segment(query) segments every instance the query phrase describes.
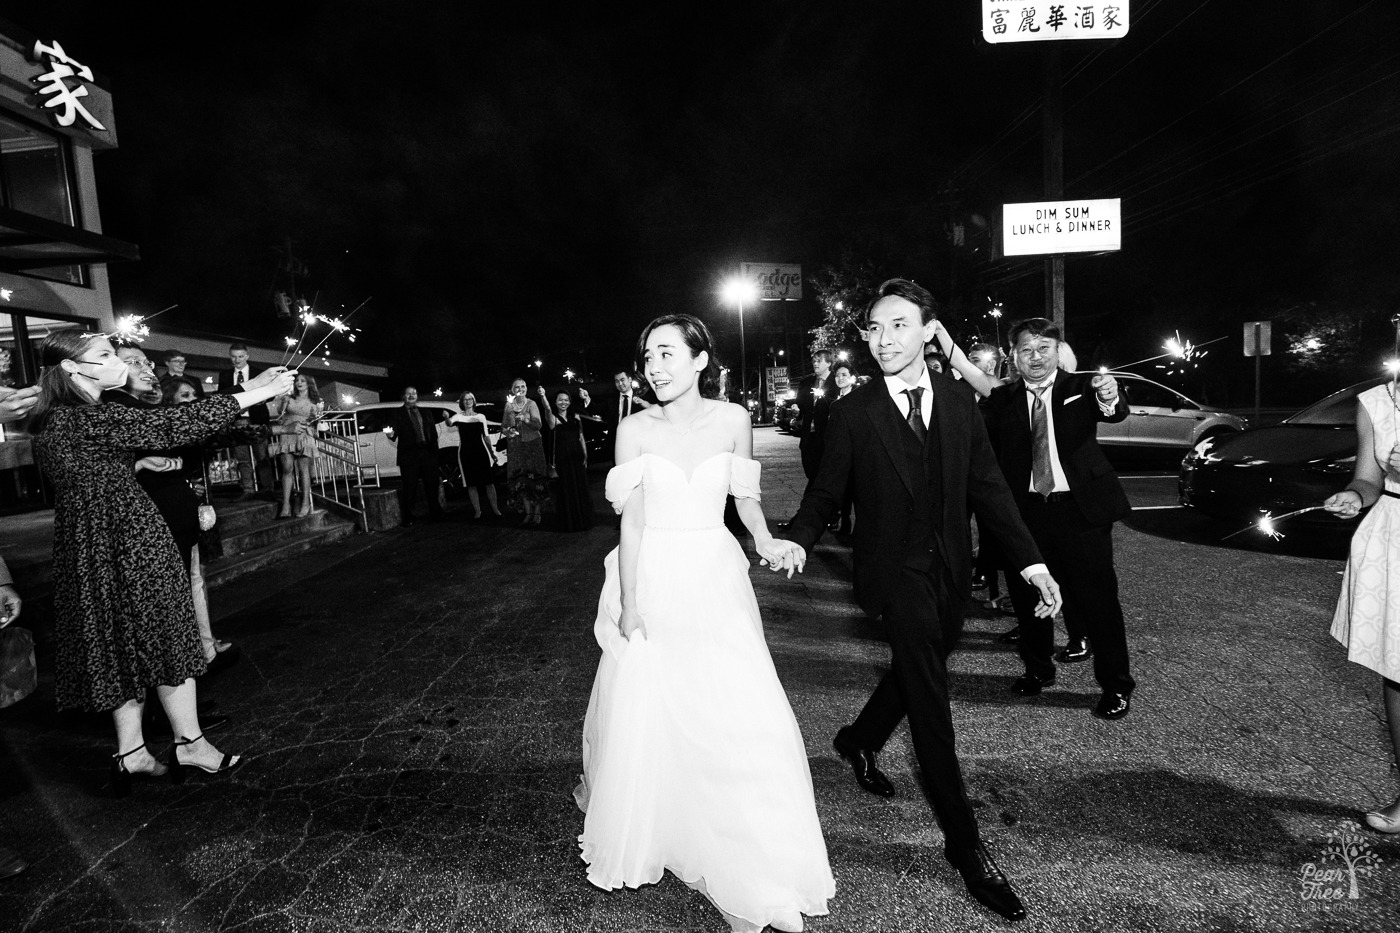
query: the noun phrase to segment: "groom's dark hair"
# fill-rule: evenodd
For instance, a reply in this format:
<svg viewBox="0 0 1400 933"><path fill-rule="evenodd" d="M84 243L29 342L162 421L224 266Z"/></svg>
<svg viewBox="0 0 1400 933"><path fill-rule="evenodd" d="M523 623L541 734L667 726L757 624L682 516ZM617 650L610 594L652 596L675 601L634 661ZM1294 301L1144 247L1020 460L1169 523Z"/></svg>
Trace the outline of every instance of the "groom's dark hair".
<svg viewBox="0 0 1400 933"><path fill-rule="evenodd" d="M910 280L899 278L885 280L876 290L876 294L867 307L865 316L867 322L875 304L884 297L892 296L901 297L920 308L922 323L926 324L938 318L939 307L936 300L928 290Z"/></svg>

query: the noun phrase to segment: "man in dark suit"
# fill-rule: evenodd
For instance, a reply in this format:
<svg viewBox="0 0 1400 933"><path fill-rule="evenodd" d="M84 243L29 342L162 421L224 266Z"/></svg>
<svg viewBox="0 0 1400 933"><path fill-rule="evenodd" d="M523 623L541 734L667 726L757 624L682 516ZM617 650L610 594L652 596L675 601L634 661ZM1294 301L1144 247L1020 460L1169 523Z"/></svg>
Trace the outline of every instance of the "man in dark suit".
<svg viewBox="0 0 1400 933"><path fill-rule="evenodd" d="M253 478L256 471L257 485L264 489L271 489L274 484L274 477L268 451L268 439L260 433L252 444L234 447L234 454L238 464L241 484L245 494L254 492ZM263 371L250 366L248 347L242 343L236 342L229 345L230 368L219 371L216 391L220 394L235 394L242 391L244 384ZM269 425L271 420L267 404L258 404L249 407L239 418L237 423L244 425Z"/></svg>
<svg viewBox="0 0 1400 933"><path fill-rule="evenodd" d="M1117 477L1095 439L1099 422L1121 422L1128 416L1127 404L1111 375L1059 371L1060 330L1049 320L1035 317L1015 325L1010 334L1015 366L1021 378L994 388L984 409L988 432L1022 516L1053 573L1063 586L1066 615L1072 612L1088 635L1093 651L1095 675L1103 693L1093 712L1101 718L1120 719L1128 713L1135 682L1129 672L1129 656L1112 550L1112 523L1128 516L1132 509ZM1019 650L1027 672L1011 688L1022 695L1034 695L1056 682L1056 669L1052 659L1054 621L1034 615L1035 593L1014 577L1007 582L1020 623Z"/></svg>
<svg viewBox="0 0 1400 933"><path fill-rule="evenodd" d="M625 418L645 408L651 407L651 403L637 395L632 372L625 370L614 373L614 385L617 393L609 400L603 402L599 410L589 410L588 414L600 416L608 431L608 447L610 459L615 445L618 426Z"/></svg>
<svg viewBox="0 0 1400 933"><path fill-rule="evenodd" d="M446 411L438 409L422 409L418 407L418 392L414 386L405 387L402 396L404 407L393 411L388 423L393 429L401 481L400 491L401 523L406 528L414 523L413 513L420 483L424 492L429 516L433 520L441 519L444 515L439 495L439 464L436 425L450 416Z"/></svg>
<svg viewBox="0 0 1400 933"><path fill-rule="evenodd" d="M855 598L870 617L882 616L891 646L892 665L855 722L836 733L835 750L850 762L863 789L888 797L894 788L876 766L876 754L905 715L930 800L945 837L945 857L960 871L970 893L989 908L1010 919L1025 917L1023 905L981 841L958 761L948 693L946 658L958 636L971 578L970 506L998 533L1008 556L1043 597L1037 613L1050 617L1059 606L1058 587L1045 569L999 470L980 417L967 394L931 377L923 362L923 347L934 333L936 305L928 291L904 279L885 282L867 313L867 343L883 374L851 392L831 409L821 465L786 536L809 551L838 513L850 482L859 519L852 535Z"/></svg>

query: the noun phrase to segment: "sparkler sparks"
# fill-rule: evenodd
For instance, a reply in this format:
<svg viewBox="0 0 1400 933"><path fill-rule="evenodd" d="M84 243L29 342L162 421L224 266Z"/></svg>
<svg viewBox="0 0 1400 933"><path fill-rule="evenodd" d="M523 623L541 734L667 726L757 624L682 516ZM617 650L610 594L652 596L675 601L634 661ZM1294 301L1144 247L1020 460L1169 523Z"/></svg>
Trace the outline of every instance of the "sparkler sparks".
<svg viewBox="0 0 1400 933"><path fill-rule="evenodd" d="M1276 524L1287 519L1307 512L1324 509L1323 504L1295 510L1279 516L1273 516L1271 512L1266 512L1260 519L1245 528L1225 536L1222 541L1255 529L1275 541L1281 540L1285 535L1277 530Z"/></svg>
<svg viewBox="0 0 1400 933"><path fill-rule="evenodd" d="M116 319L116 327L112 335L119 340L127 342L140 342L150 334L149 326L144 323L145 319L142 315L124 315Z"/></svg>

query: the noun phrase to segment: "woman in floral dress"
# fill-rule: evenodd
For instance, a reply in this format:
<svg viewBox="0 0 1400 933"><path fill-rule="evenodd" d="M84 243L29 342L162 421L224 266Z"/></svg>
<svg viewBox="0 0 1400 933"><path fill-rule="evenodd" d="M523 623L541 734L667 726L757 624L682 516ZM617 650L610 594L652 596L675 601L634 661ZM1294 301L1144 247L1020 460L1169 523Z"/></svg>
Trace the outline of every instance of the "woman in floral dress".
<svg viewBox="0 0 1400 933"><path fill-rule="evenodd" d="M503 434L507 439L507 468L508 502L511 507L524 512L523 525L540 525L544 502L548 497L548 467L543 448L541 431L542 421L538 405L526 396L527 386L524 379L515 379L506 402L502 420Z"/></svg>
<svg viewBox="0 0 1400 933"><path fill-rule="evenodd" d="M223 754L203 737L196 710L195 678L206 671L206 662L195 620L189 580L172 534L149 497L138 487L133 470L137 450L173 448L200 441L227 426L241 409L289 392L293 375L278 366L249 381L238 395L215 395L190 405L142 409L96 403L103 390L126 384L127 368L105 336L75 331L51 333L41 344L41 393L30 423L36 454L55 490L54 601L56 628L56 692L59 709L111 710L119 743L111 765L113 792L124 796L134 774L157 776L167 771L146 748L142 728L142 705L147 689L154 685L177 738L168 755L177 780L188 766L219 774L237 765L240 756Z"/></svg>

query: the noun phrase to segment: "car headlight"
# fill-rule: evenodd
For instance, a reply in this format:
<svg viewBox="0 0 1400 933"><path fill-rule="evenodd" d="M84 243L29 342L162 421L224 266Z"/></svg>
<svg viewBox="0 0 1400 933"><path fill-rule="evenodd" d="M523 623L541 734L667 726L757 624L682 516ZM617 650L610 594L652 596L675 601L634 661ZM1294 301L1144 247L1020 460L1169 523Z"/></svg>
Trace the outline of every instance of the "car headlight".
<svg viewBox="0 0 1400 933"><path fill-rule="evenodd" d="M1305 467L1306 472L1325 475L1350 475L1354 472L1356 461L1356 455L1314 462Z"/></svg>

